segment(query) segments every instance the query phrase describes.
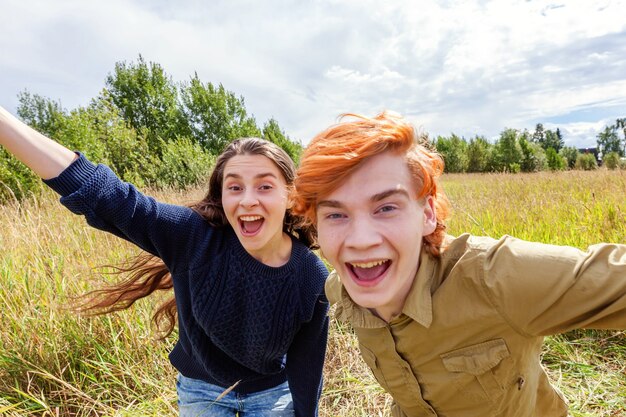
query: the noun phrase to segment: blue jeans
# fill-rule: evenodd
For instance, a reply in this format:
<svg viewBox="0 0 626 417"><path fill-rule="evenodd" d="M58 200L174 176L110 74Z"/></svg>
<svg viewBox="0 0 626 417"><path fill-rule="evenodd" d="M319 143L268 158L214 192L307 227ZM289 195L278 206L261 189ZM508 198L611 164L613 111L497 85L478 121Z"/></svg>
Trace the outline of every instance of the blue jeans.
<svg viewBox="0 0 626 417"><path fill-rule="evenodd" d="M179 373L177 380L178 401L180 417L295 417L291 393L287 382L267 390L248 394L241 394L231 391L220 399L216 400L226 389L203 381L185 377Z"/></svg>

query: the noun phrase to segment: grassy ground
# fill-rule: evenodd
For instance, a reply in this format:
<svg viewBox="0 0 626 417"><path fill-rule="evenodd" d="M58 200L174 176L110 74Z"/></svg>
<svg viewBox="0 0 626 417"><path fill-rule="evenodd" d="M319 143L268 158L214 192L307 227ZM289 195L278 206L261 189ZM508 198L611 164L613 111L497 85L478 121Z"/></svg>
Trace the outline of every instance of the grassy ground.
<svg viewBox="0 0 626 417"><path fill-rule="evenodd" d="M176 416L175 373L166 356L175 339L157 341L149 320L156 300L143 300L128 311L97 318L81 317L70 311L71 297L97 287L110 278L101 274L97 266L116 263L136 253L135 249L124 241L91 229L80 218L65 211L50 192L23 203L0 207L0 327L0 416ZM604 241L626 243L626 172L599 171L508 175L450 175L443 181L455 211L449 229L452 234L466 232L496 236L509 234L526 239L582 247ZM626 415L626 338L623 332L579 331L547 339L543 361L554 383L570 399L572 415L602 417ZM391 400L378 386L361 360L351 331L332 321L325 374L325 388L320 408L322 416L384 416ZM182 195L169 193L166 200L182 203L201 197L202 190Z"/></svg>

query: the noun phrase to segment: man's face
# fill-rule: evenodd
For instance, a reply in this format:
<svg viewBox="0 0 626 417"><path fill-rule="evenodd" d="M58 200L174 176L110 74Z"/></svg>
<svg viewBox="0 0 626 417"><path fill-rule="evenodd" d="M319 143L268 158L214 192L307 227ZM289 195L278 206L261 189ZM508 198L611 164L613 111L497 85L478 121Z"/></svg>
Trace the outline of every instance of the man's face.
<svg viewBox="0 0 626 417"><path fill-rule="evenodd" d="M317 218L318 238L322 253L337 271L345 288L354 302L373 311L387 322L394 316L400 313L417 271L423 236L431 234L436 228L436 219L431 196L421 200L416 199L416 190L404 157L394 153L386 152L366 160L341 186L319 200L317 204Z"/></svg>

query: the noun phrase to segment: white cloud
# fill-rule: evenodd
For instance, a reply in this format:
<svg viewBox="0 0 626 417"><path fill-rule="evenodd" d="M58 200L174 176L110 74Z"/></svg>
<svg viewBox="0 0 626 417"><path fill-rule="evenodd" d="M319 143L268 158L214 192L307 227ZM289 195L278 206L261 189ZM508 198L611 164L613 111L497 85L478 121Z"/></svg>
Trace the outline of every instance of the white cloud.
<svg viewBox="0 0 626 417"><path fill-rule="evenodd" d="M547 129L554 129L559 128L564 138L565 146L571 146L581 148L596 147L595 143L596 135L608 125L614 123L615 120L610 120L606 119L595 122L577 122L564 125L556 125L548 123L543 126Z"/></svg>
<svg viewBox="0 0 626 417"><path fill-rule="evenodd" d="M291 137L307 141L344 112L372 114L386 108L401 112L433 135L455 133L468 137L478 134L493 137L506 127L533 129L536 123L558 119L566 140L595 144L595 131L626 115L626 0L570 0L558 3L543 0L473 1L442 0L433 2L354 0L320 0L309 2L278 0L265 2L188 0L176 2L137 0L132 1L84 2L76 0L4 0L2 14L9 17L0 28L0 104L15 110L18 92L25 89L60 101L68 108L84 105L102 89L106 75L113 71L115 62L135 60L140 52L146 60L159 63L177 81L185 81L196 72L204 82L223 83L226 88L245 98L248 109L260 124L273 116Z"/></svg>

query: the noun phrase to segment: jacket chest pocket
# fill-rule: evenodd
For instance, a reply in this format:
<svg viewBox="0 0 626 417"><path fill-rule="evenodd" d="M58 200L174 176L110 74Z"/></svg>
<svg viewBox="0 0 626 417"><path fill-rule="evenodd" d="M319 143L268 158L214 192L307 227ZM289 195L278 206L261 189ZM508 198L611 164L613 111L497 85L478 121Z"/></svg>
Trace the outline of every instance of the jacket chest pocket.
<svg viewBox="0 0 626 417"><path fill-rule="evenodd" d="M506 390L506 372L502 369L501 361L511 355L503 339L496 339L442 354L440 357L446 370L453 374L453 381L461 397L469 403L473 402L488 401L492 404L496 404Z"/></svg>

